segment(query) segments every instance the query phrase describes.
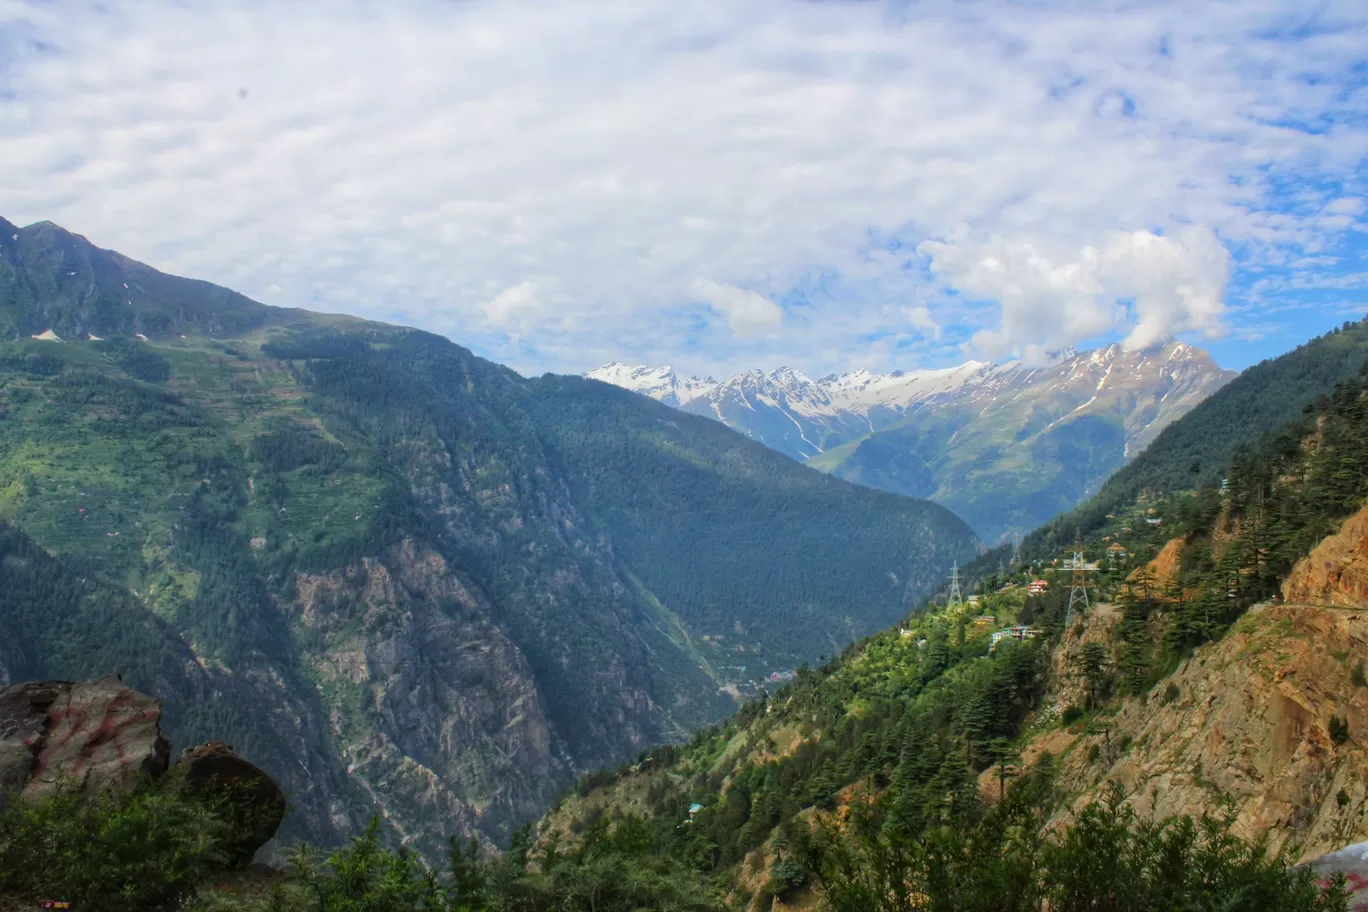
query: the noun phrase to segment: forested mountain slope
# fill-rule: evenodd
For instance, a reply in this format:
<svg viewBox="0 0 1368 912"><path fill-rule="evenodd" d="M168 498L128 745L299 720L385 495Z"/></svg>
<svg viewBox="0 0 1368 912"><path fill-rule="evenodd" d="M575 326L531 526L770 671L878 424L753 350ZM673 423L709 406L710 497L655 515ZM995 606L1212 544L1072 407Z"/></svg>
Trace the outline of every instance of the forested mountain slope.
<svg viewBox="0 0 1368 912"><path fill-rule="evenodd" d="M604 822L641 816L660 854L673 854L724 880L737 900L757 910L819 890L838 908L861 908L850 896L864 895L873 908L916 908L875 903L888 890L955 897L967 908L1001 908L976 898L1012 887L992 879L1019 875L1037 848L1030 835L1107 796L1110 782L1119 785L1116 814L1201 813L1230 793L1237 803L1212 832L1267 838L1298 860L1368 837L1367 796L1358 774L1368 718L1361 616L1340 609L1368 609L1368 374L1348 377L1271 435L1205 447L1210 459L1226 459L1215 485L1120 503L1084 538L1083 549L1099 567L1089 573L1089 606L1068 619L1070 571L1063 552L971 579L976 601L913 614L901 628L877 635L681 747L659 747L619 770L586 780L543 824L544 838L570 840ZM1038 577L1045 580L1044 592L1027 589Z"/></svg>
<svg viewBox="0 0 1368 912"><path fill-rule="evenodd" d="M1107 514L1135 501L1142 493L1157 496L1219 484L1238 451L1287 426L1320 397L1331 393L1336 384L1354 377L1368 360L1368 321L1349 322L1278 357L1254 365L1195 408L1189 415L1165 429L1133 462L1116 472L1088 502L1036 531L1022 543L1027 554L1055 549L1074 537L1076 528L1093 529L1103 526Z"/></svg>
<svg viewBox="0 0 1368 912"><path fill-rule="evenodd" d="M976 551L971 531L943 507L852 486L807 469L708 421L578 378L525 379L442 338L410 329L266 307L206 284L164 276L47 224L6 231L0 250L0 413L0 517L6 521L0 625L14 633L0 648L5 679L125 673L129 684L163 698L174 740L222 736L258 760L297 802L284 833L331 841L379 812L392 833L434 853L453 831L497 840L544 808L563 781L725 715L751 680L825 654L889 622Z"/></svg>

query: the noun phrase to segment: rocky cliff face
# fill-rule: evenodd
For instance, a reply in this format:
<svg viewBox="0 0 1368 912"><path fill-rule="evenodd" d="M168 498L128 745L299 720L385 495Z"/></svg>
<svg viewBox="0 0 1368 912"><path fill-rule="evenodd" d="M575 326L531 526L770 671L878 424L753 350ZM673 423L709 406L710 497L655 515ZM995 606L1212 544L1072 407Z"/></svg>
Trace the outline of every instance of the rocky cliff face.
<svg viewBox="0 0 1368 912"><path fill-rule="evenodd" d="M1028 743L1022 762L1034 765L1046 751L1059 758L1062 783L1071 797L1056 819L1116 782L1143 815L1195 815L1228 800L1234 805L1236 833L1245 837L1267 836L1274 849L1286 849L1299 859L1312 859L1368 837L1368 783L1362 775L1368 747L1368 507L1352 515L1291 569L1281 585L1284 600L1253 606L1219 641L1200 648L1141 698L1126 698L1115 712L1099 715L1088 728L1053 728ZM1119 611L1104 604L1088 614L1082 632L1066 634L1053 656L1052 710L1083 703L1083 692L1074 670L1084 643L1115 644ZM1185 548L1184 539L1173 539L1142 569L1130 574L1132 589L1145 577L1152 593L1172 585ZM1175 604L1162 602L1149 623L1161 626Z"/></svg>
<svg viewBox="0 0 1368 912"><path fill-rule="evenodd" d="M339 573L298 576L298 626L317 647L308 656L327 715L327 723L351 776L406 842L417 841L424 850L440 851L442 830L414 825L419 821L441 821L446 830L472 836L534 815L549 799L572 765L553 730L526 658L494 622L491 603L473 593L439 554L408 538L377 559L367 558Z"/></svg>
<svg viewBox="0 0 1368 912"><path fill-rule="evenodd" d="M1073 807L1098 796L1105 782L1119 783L1137 809L1163 816L1214 810L1226 796L1234 802L1236 832L1245 837L1269 836L1273 849L1292 848L1298 858L1313 858L1368 836L1368 785L1362 773L1368 754L1368 688L1362 682L1362 661L1368 653L1368 611L1348 611L1304 605L1263 605L1252 610L1219 643L1194 655L1143 699L1129 700L1107 724L1109 733L1053 732L1029 746L1024 761L1033 763L1044 749L1061 756L1063 783L1075 790ZM1332 717L1347 723L1347 739L1338 742L1331 734Z"/></svg>
<svg viewBox="0 0 1368 912"><path fill-rule="evenodd" d="M1346 521L1340 529L1317 545L1308 556L1299 562L1283 584L1282 590L1285 601L1350 608L1368 607L1368 505L1361 511Z"/></svg>
<svg viewBox="0 0 1368 912"><path fill-rule="evenodd" d="M109 675L89 682L49 681L23 683L0 688L0 802L40 800L61 793L95 794L112 790L129 790L168 772L171 744L161 730L162 701L124 686L117 675ZM273 837L286 812L286 798L274 781L258 767L236 754L228 744L215 741L183 750L176 767L185 773L185 784L198 792L220 792L240 822L238 836L230 849L237 863L244 866Z"/></svg>

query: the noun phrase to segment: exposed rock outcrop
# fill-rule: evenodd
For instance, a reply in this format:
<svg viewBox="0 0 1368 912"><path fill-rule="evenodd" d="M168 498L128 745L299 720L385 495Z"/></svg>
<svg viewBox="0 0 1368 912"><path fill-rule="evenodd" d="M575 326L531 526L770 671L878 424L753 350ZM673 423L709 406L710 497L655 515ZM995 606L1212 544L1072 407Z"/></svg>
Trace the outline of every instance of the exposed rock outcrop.
<svg viewBox="0 0 1368 912"><path fill-rule="evenodd" d="M1180 537L1169 540L1155 557L1142 568L1138 568L1129 575L1128 580L1134 585L1148 575L1151 589L1151 596L1157 596L1170 590L1178 581L1181 568L1182 555L1186 545L1186 540Z"/></svg>
<svg viewBox="0 0 1368 912"><path fill-rule="evenodd" d="M1054 653L1051 671L1054 683L1053 692L1056 710L1061 712L1070 705L1085 706L1087 702L1087 683L1078 670L1078 661L1085 645L1091 643L1108 644L1115 628L1121 619L1121 613L1115 605L1108 603L1094 604L1084 613L1082 626L1066 631L1059 647Z"/></svg>
<svg viewBox="0 0 1368 912"><path fill-rule="evenodd" d="M123 686L119 677L110 675L90 682L49 681L20 684L0 689L0 801L15 795L43 796L64 788L95 791L112 787L132 787L141 775L157 775L168 770L170 743L160 731L161 701Z"/></svg>
<svg viewBox="0 0 1368 912"><path fill-rule="evenodd" d="M554 734L534 675L521 651L492 620L493 607L467 585L439 554L410 539L389 550L382 559L365 558L342 573L298 576L299 623L323 647L311 657L330 724L352 782L363 790L385 821L406 844L437 857L445 846L445 836L479 837L536 815L569 776L570 763ZM410 829L410 820L440 821L439 825Z"/></svg>
<svg viewBox="0 0 1368 912"><path fill-rule="evenodd" d="M1368 837L1368 779L1361 773L1368 761L1368 685L1364 679L1368 648L1368 510L1366 506L1298 563L1283 585L1284 603L1253 607L1218 643L1200 649L1143 698L1127 700L1112 718L1096 720L1088 732L1051 730L1026 746L1022 760L1030 765L1046 750L1061 758L1061 783L1073 792L1072 808L1098 796L1105 783L1118 782L1141 813L1163 816L1212 812L1223 799L1235 802L1234 832L1248 839L1268 834L1271 846L1307 860ZM1181 547L1170 541L1148 571L1158 579L1176 567ZM1095 612L1082 639L1111 639L1108 613ZM1056 670L1067 696L1066 668L1078 642L1068 637L1056 655Z"/></svg>
<svg viewBox="0 0 1368 912"><path fill-rule="evenodd" d="M88 795L112 789L131 789L144 777L160 777L168 771L171 745L161 730L162 702L123 685L119 676L111 675L87 682L49 681L25 683L0 688L0 804L18 796L26 799L46 797L69 788ZM178 763L190 787L222 793L230 804L241 837L231 849L240 864L248 864L257 850L274 836L286 812L286 796L266 772L234 753L227 743L213 741L182 751Z"/></svg>
<svg viewBox="0 0 1368 912"><path fill-rule="evenodd" d="M1323 540L1311 553L1297 564L1284 582L1282 589L1285 601L1353 608L1368 607L1368 505L1344 522L1339 531Z"/></svg>
<svg viewBox="0 0 1368 912"><path fill-rule="evenodd" d="M1368 688L1360 683L1359 661L1368 654L1368 614L1300 605L1255 606L1218 644L1198 651L1143 699L1131 699L1106 723L1110 731L1080 734L1075 740L1055 739L1052 746L1063 751L1060 782L1075 791L1073 807L1098 796L1105 782L1118 782L1140 812L1163 816L1214 811L1225 796L1235 803L1234 831L1246 839L1268 834L1273 850L1291 848L1297 858L1312 858L1368 836L1368 783L1362 773L1368 760ZM1338 740L1330 734L1332 718L1347 726Z"/></svg>

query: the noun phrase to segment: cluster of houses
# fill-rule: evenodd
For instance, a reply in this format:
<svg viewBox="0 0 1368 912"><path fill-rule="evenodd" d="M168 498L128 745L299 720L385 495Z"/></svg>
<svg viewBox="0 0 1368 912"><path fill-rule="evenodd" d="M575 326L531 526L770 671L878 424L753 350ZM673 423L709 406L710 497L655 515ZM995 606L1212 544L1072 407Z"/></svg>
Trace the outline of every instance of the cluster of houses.
<svg viewBox="0 0 1368 912"><path fill-rule="evenodd" d="M993 633L990 642L990 651L994 649L1000 641L1008 638L1019 641L1037 638L1040 634L1039 629L1023 625L1015 625Z"/></svg>

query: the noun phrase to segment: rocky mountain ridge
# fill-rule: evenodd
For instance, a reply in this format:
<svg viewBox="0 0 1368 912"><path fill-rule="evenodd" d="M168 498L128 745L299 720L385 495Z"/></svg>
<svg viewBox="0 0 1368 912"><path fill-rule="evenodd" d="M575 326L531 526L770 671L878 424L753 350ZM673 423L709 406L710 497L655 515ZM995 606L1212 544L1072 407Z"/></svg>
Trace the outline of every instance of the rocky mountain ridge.
<svg viewBox="0 0 1368 912"><path fill-rule="evenodd" d="M794 369L752 370L721 381L679 376L671 370L610 364L584 375L649 396L688 412L716 419L793 458L856 483L942 503L963 517L989 542L1032 529L1091 494L1109 474L1145 447L1158 433L1236 375L1218 368L1205 352L1179 341L1152 349L1131 352L1116 344L1096 351L1068 352L1057 362L1044 367L971 361L953 368L875 374L861 370L812 380Z"/></svg>
<svg viewBox="0 0 1368 912"><path fill-rule="evenodd" d="M1207 389L1209 373L1230 379L1236 372L1220 371L1204 351L1180 341L1133 353L1116 344L1097 350L1064 352L1055 363L1031 368L1015 361L999 364L972 360L950 368L875 373L861 369L814 380L792 367L746 371L721 381L681 375L668 366L655 368L612 362L582 375L631 390L698 415L711 416L802 462L861 435L883 430L914 410L931 404L951 408L994 403L1000 398L1038 389L1049 395L1074 387L1091 389L1094 394L1060 419L1096 408L1098 399L1158 383L1165 408L1135 411L1127 427L1127 455L1139 450L1165 426L1181 415L1194 386ZM784 435L766 436L767 421L744 413L777 408L799 426L797 442Z"/></svg>

